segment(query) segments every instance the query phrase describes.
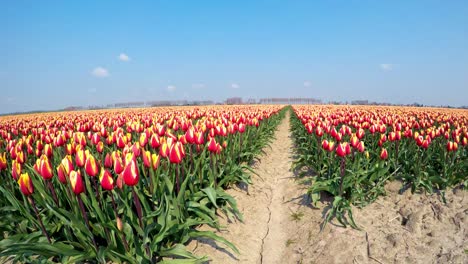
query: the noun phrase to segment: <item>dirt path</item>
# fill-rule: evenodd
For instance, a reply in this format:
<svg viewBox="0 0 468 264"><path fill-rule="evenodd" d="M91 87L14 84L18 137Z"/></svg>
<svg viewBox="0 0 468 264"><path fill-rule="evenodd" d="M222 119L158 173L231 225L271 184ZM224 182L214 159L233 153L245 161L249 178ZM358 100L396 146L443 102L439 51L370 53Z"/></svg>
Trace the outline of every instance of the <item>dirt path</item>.
<svg viewBox="0 0 468 264"><path fill-rule="evenodd" d="M275 139L254 167L255 171L258 175L253 175L253 184L245 188L236 187L227 191L235 198L244 217L244 222L229 222L225 219L220 220L223 230L216 232L236 245L240 251L240 255L233 253L227 248L210 240L201 239L192 241L187 248L199 256L208 255L212 263L374 263L467 263L468 235L468 203L467 192L459 189L447 191L447 204L443 204L437 195L413 194L409 191L399 194L400 183L392 182L387 185L387 196L380 197L376 202L362 209L354 208L355 220L362 230L340 227L333 221L320 231L323 217L332 200L324 199L316 209L312 207L306 193L308 187L299 183L290 169L294 152L293 144L289 130L289 113L275 132Z"/></svg>
<svg viewBox="0 0 468 264"><path fill-rule="evenodd" d="M194 253L198 255L207 255L212 259L212 263L280 263L285 249L288 236L285 226L290 222L289 218L290 214L288 204L285 203L285 193L288 188L299 187L294 182L291 168L293 144L289 132L289 115L286 115L277 130L270 148L266 148L265 153L254 167L255 171L258 175L253 175L253 184L246 190L235 188L228 191L238 201L238 206L244 217L244 222L228 223L221 221L228 228L218 233L236 245L242 253L238 256L233 255L226 249L216 246L212 242L202 240L194 242L188 246L194 248Z"/></svg>

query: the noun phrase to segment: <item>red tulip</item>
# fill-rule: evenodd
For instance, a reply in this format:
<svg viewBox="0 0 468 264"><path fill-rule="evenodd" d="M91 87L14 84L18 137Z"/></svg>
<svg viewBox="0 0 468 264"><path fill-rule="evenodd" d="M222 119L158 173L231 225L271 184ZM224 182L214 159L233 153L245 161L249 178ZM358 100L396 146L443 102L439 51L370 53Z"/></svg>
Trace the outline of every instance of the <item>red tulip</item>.
<svg viewBox="0 0 468 264"><path fill-rule="evenodd" d="M110 153L107 153L104 160L104 167L108 168L112 168L113 164L113 162L112 157Z"/></svg>
<svg viewBox="0 0 468 264"><path fill-rule="evenodd" d="M178 143L173 144L170 149L169 152L169 159L171 163L173 163L177 164L181 162L184 156L183 157L183 153L182 148L183 150L183 146L180 142L176 142Z"/></svg>
<svg viewBox="0 0 468 264"><path fill-rule="evenodd" d="M242 133L240 134L244 133L246 128L244 123L240 123L239 126L239 130L238 128L239 133Z"/></svg>
<svg viewBox="0 0 468 264"><path fill-rule="evenodd" d="M83 167L85 165L86 161L86 152L84 150L80 149L81 150L77 150L75 156L75 162L78 167Z"/></svg>
<svg viewBox="0 0 468 264"><path fill-rule="evenodd" d="M196 132L195 136L196 134L195 142L197 145L201 145L204 144L204 136L203 132L199 131L200 132Z"/></svg>
<svg viewBox="0 0 468 264"><path fill-rule="evenodd" d="M151 166L151 153L148 151L143 151L142 157L144 166L147 168L150 168Z"/></svg>
<svg viewBox="0 0 468 264"><path fill-rule="evenodd" d="M327 151L329 150L329 142L327 140L323 140L322 143L322 148Z"/></svg>
<svg viewBox="0 0 468 264"><path fill-rule="evenodd" d="M14 180L16 180L20 177L22 168L22 165L15 160L13 160L12 163L12 176Z"/></svg>
<svg viewBox="0 0 468 264"><path fill-rule="evenodd" d="M84 188L83 181L80 171L71 170L69 177L70 181L70 184L74 193L77 195L78 195L84 192Z"/></svg>
<svg viewBox="0 0 468 264"><path fill-rule="evenodd" d="M365 133L364 129L360 128L359 128L356 133L356 135L360 141L363 137L364 137Z"/></svg>
<svg viewBox="0 0 468 264"><path fill-rule="evenodd" d="M133 186L137 184L139 180L139 173L137 165L135 160L131 159L126 165L124 171L122 172L123 176L123 179L126 185L131 186Z"/></svg>
<svg viewBox="0 0 468 264"><path fill-rule="evenodd" d="M21 150L19 151L17 151L16 161L22 164L25 162L25 155L23 151Z"/></svg>
<svg viewBox="0 0 468 264"><path fill-rule="evenodd" d="M94 177L92 176L96 176L99 172L99 167L94 157L90 153L87 157L85 165L85 170L88 175Z"/></svg>
<svg viewBox="0 0 468 264"><path fill-rule="evenodd" d="M357 150L360 152L364 152L365 148L364 143L364 141L360 141L357 146Z"/></svg>
<svg viewBox="0 0 468 264"><path fill-rule="evenodd" d="M216 153L218 149L216 141L214 138L210 138L208 145L208 150L213 153Z"/></svg>
<svg viewBox="0 0 468 264"><path fill-rule="evenodd" d="M66 157L62 159L61 163L68 177L70 171L74 170L74 166L72 161L72 157L69 155L66 156Z"/></svg>
<svg viewBox="0 0 468 264"><path fill-rule="evenodd" d="M151 140L151 147L154 149L159 147L160 145L160 139L158 135L159 134L153 134L151 137L150 142Z"/></svg>
<svg viewBox="0 0 468 264"><path fill-rule="evenodd" d="M140 136L139 141L139 143L141 147L145 147L148 142L148 137L146 133L142 133Z"/></svg>
<svg viewBox="0 0 468 264"><path fill-rule="evenodd" d="M39 169L39 173L45 180L49 180L50 179L53 177L52 166L47 156L43 155L42 154L40 161Z"/></svg>
<svg viewBox="0 0 468 264"><path fill-rule="evenodd" d="M96 151L97 149L98 153L102 153L104 148L104 143L100 141L99 141L96 146Z"/></svg>
<svg viewBox="0 0 468 264"><path fill-rule="evenodd" d="M120 156L116 156L114 160L114 171L117 175L118 174L122 173L124 169L124 165L121 157Z"/></svg>
<svg viewBox="0 0 468 264"><path fill-rule="evenodd" d="M380 158L383 160L386 160L388 157L388 153L386 149L384 148L383 147L380 154Z"/></svg>
<svg viewBox="0 0 468 264"><path fill-rule="evenodd" d="M100 172L99 178L102 188L106 190L112 190L114 187L114 180L112 177L111 173L106 169L101 169L101 174Z"/></svg>
<svg viewBox="0 0 468 264"><path fill-rule="evenodd" d="M191 127L186 131L185 136L185 138L188 143L193 144L195 143L195 132L193 127Z"/></svg>
<svg viewBox="0 0 468 264"><path fill-rule="evenodd" d="M160 155L161 156L165 158L169 155L169 148L167 142L165 142L161 145L159 153Z"/></svg>
<svg viewBox="0 0 468 264"><path fill-rule="evenodd" d="M63 165L64 164L59 164L61 165L57 166L56 171L57 171L58 179L61 183L66 184L67 184L67 178L68 174L67 174Z"/></svg>
<svg viewBox="0 0 468 264"><path fill-rule="evenodd" d="M350 154L350 147L348 143L346 142L338 144L338 145L336 149L336 154L340 157L344 157L349 154Z"/></svg>
<svg viewBox="0 0 468 264"><path fill-rule="evenodd" d="M458 144L455 142L450 141L448 142L447 143L447 151L457 151L458 147Z"/></svg>
<svg viewBox="0 0 468 264"><path fill-rule="evenodd" d="M153 153L151 156L151 163L153 170L156 170L158 168L160 161L160 156L156 154Z"/></svg>
<svg viewBox="0 0 468 264"><path fill-rule="evenodd" d="M0 171L3 170L7 168L6 154L5 152L1 154L0 155Z"/></svg>
<svg viewBox="0 0 468 264"><path fill-rule="evenodd" d="M317 125L315 132L316 136L321 137L323 136L323 131L322 127L318 126Z"/></svg>
<svg viewBox="0 0 468 264"><path fill-rule="evenodd" d="M51 157L53 153L52 149L52 145L50 144L46 144L44 148L44 149L43 153L48 157L50 158Z"/></svg>
<svg viewBox="0 0 468 264"><path fill-rule="evenodd" d="M360 141L359 140L357 136L355 135L353 135L350 140L350 143L353 148L357 148L358 145Z"/></svg>
<svg viewBox="0 0 468 264"><path fill-rule="evenodd" d="M21 192L26 196L28 196L32 194L34 190L33 184L30 177L28 173L27 172L25 173L20 175L18 182Z"/></svg>

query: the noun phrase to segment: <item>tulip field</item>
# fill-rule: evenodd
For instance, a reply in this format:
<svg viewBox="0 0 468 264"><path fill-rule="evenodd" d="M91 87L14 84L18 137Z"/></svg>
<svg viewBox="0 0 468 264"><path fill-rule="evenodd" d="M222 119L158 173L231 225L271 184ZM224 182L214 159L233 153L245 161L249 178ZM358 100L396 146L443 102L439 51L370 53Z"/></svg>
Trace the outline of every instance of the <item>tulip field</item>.
<svg viewBox="0 0 468 264"><path fill-rule="evenodd" d="M360 227L353 219L352 206L363 207L385 194L384 185L391 180L401 180L404 187L415 192L438 192L443 200L447 188L468 187L468 112L464 110L398 107L312 105L287 107L275 105L216 106L121 109L34 114L0 117L0 260L9 261L51 263L102 263L115 262L138 263L197 263L206 261L207 257L196 256L184 247L190 239L207 238L223 244L237 254L237 246L211 231L202 231L196 228L202 225L219 228L219 216L242 221L242 216L233 197L226 192L229 187L240 182L251 184L252 163L272 141L274 131L287 112L291 113L291 128L297 156L292 166L299 176L309 175L310 186L308 192L314 204L326 195L332 197L331 207L325 216L325 223L335 218L344 226Z"/></svg>
<svg viewBox="0 0 468 264"><path fill-rule="evenodd" d="M167 262L177 262L183 259L194 261L204 261L186 250L183 245L191 238L206 237L225 244L235 252L237 247L210 231L198 231L194 228L203 224L218 228L218 215L223 214L229 218L242 218L233 198L223 190L236 182L250 183L249 165L270 141L275 128L284 113L281 106L214 106L113 110L36 114L1 117L0 122L0 230L2 237L0 244L0 258L29 263L33 261L66 263L87 262L116 262L139 263L158 262L168 256Z"/></svg>
<svg viewBox="0 0 468 264"><path fill-rule="evenodd" d="M443 201L445 197L445 189L455 187L468 188L468 112L464 110L395 107L351 106L296 106L294 110L293 132L299 156L293 167L301 174L306 174L306 168L314 173L308 192L315 204L325 192L333 197L332 205L325 217L325 224L334 217L344 226L349 225L358 228L353 218L351 205L361 207L372 202L385 193L384 184L390 180L402 180L404 188L410 188L412 192L439 192Z"/></svg>

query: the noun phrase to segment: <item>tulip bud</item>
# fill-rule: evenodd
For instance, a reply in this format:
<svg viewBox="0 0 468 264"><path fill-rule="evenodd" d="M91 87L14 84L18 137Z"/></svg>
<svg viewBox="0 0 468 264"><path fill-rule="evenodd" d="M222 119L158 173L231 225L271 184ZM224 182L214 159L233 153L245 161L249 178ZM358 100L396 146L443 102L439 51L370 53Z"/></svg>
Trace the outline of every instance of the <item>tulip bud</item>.
<svg viewBox="0 0 468 264"><path fill-rule="evenodd" d="M118 230L121 231L123 231L123 223L120 217L117 217L116 221Z"/></svg>

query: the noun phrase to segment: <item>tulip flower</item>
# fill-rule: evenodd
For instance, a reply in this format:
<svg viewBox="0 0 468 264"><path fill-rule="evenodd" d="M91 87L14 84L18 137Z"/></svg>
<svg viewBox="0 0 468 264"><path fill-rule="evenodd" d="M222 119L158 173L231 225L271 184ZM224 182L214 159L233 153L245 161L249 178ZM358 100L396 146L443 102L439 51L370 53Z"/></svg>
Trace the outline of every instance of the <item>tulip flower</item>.
<svg viewBox="0 0 468 264"><path fill-rule="evenodd" d="M388 153L386 149L384 148L383 147L380 153L380 157L382 160L386 160L388 157Z"/></svg>
<svg viewBox="0 0 468 264"><path fill-rule="evenodd" d="M147 168L150 168L151 166L151 153L148 151L143 151L142 157L144 166Z"/></svg>
<svg viewBox="0 0 468 264"><path fill-rule="evenodd" d="M160 136L159 138L158 134L154 134L151 136L150 143L151 147L154 149L158 148L160 145Z"/></svg>
<svg viewBox="0 0 468 264"><path fill-rule="evenodd" d="M357 146L357 150L362 153L362 151L363 153L365 149L364 142L365 141L359 141L358 145Z"/></svg>
<svg viewBox="0 0 468 264"><path fill-rule="evenodd" d="M104 149L104 143L100 141L99 141L96 146L96 149L98 153L102 153Z"/></svg>
<svg viewBox="0 0 468 264"><path fill-rule="evenodd" d="M245 132L246 128L245 124L244 123L240 123L239 125L239 129L238 130L240 134L241 132L241 134Z"/></svg>
<svg viewBox="0 0 468 264"><path fill-rule="evenodd" d="M107 153L104 160L104 167L107 168L112 168L113 164L113 162L112 157L110 153Z"/></svg>
<svg viewBox="0 0 468 264"><path fill-rule="evenodd" d="M92 177L97 175L99 172L99 167L94 157L90 153L87 157L85 165L85 170L88 175Z"/></svg>
<svg viewBox="0 0 468 264"><path fill-rule="evenodd" d="M212 153L216 153L218 150L217 144L215 139L214 138L210 138L209 141L208 146L208 150Z"/></svg>
<svg viewBox="0 0 468 264"><path fill-rule="evenodd" d="M347 142L338 144L336 150L336 154L340 157L344 157L349 154L350 154L350 147L348 143Z"/></svg>
<svg viewBox="0 0 468 264"><path fill-rule="evenodd" d="M156 170L158 168L160 161L160 156L156 154L153 153L151 156L151 163L153 170Z"/></svg>
<svg viewBox="0 0 468 264"><path fill-rule="evenodd" d="M15 160L13 160L12 163L12 176L14 180L17 180L21 174L22 166L22 165Z"/></svg>
<svg viewBox="0 0 468 264"><path fill-rule="evenodd" d="M76 151L75 158L75 162L78 167L82 167L85 166L86 160L86 153L83 149Z"/></svg>
<svg viewBox="0 0 468 264"><path fill-rule="evenodd" d="M4 152L5 153L0 153L0 171L5 170L7 168L6 153Z"/></svg>
<svg viewBox="0 0 468 264"><path fill-rule="evenodd" d="M139 141L140 146L144 148L148 142L148 137L146 133L142 133L140 136Z"/></svg>
<svg viewBox="0 0 468 264"><path fill-rule="evenodd" d="M58 179L61 183L66 184L67 184L67 178L68 174L67 174L63 165L64 164L59 164L61 165L57 166L56 171L57 171Z"/></svg>
<svg viewBox="0 0 468 264"><path fill-rule="evenodd" d="M103 189L108 190L112 190L114 187L114 179L113 179L111 174L109 171L109 170L102 168L99 177L100 182Z"/></svg>
<svg viewBox="0 0 468 264"><path fill-rule="evenodd" d="M182 160L184 156L183 157L183 152L182 150L183 146L181 142L176 142L178 143L173 144L170 149L169 152L169 159L171 163L179 164Z"/></svg>
<svg viewBox="0 0 468 264"><path fill-rule="evenodd" d="M197 145L201 145L204 144L204 136L203 132L200 131L195 133L196 139L195 137L195 142Z"/></svg>
<svg viewBox="0 0 468 264"><path fill-rule="evenodd" d="M122 171L124 183L129 186L133 186L137 184L139 180L139 173L137 165L135 160L131 159L126 165L123 172Z"/></svg>
<svg viewBox="0 0 468 264"><path fill-rule="evenodd" d="M34 187L30 177L28 173L27 172L20 175L18 181L19 187L22 193L26 196L28 196L32 194L34 190Z"/></svg>
<svg viewBox="0 0 468 264"><path fill-rule="evenodd" d="M84 186L82 177L80 171L71 170L70 175L69 174L70 183L72 190L76 195L78 195L84 192Z"/></svg>

